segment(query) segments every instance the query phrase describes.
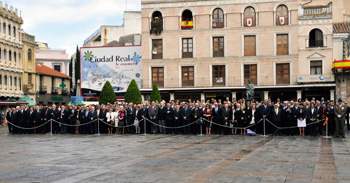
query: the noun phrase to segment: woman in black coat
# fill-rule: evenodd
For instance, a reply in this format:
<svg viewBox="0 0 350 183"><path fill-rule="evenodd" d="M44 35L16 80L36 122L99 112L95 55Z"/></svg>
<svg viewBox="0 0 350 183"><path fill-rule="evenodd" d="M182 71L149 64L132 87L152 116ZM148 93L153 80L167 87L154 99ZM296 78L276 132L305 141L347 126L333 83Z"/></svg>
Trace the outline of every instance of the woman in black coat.
<svg viewBox="0 0 350 183"><path fill-rule="evenodd" d="M237 111L237 116L238 126L242 128L246 127L247 118L247 114L245 110L245 106L243 105L242 104L239 111ZM246 131L243 129L241 129L241 134L242 136L244 132L244 135L246 135Z"/></svg>
<svg viewBox="0 0 350 183"><path fill-rule="evenodd" d="M299 130L300 134L300 136L305 136L306 119L307 115L305 109L304 109L302 104L301 104L299 109L297 110L296 111L296 115L298 123Z"/></svg>

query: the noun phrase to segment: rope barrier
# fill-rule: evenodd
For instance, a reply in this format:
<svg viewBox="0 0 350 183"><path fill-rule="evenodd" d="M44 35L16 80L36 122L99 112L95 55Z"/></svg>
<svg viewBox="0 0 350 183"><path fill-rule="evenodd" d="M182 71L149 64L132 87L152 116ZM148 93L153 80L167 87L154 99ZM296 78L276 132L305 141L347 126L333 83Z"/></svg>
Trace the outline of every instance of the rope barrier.
<svg viewBox="0 0 350 183"><path fill-rule="evenodd" d="M94 122L98 120L99 119L96 119L87 123L76 125L72 125L63 123L55 120L51 119L53 122L63 125L67 126L76 127L87 125Z"/></svg>
<svg viewBox="0 0 350 183"><path fill-rule="evenodd" d="M173 129L183 128L191 125L201 120L202 119L199 119L193 122L186 125L175 127L171 127L163 126L153 122L153 121L150 120L146 118L146 120L155 125L163 128L175 128Z"/></svg>
<svg viewBox="0 0 350 183"><path fill-rule="evenodd" d="M246 127L233 127L224 125L209 121L210 120L204 119L204 121L206 121L216 125L219 126L232 129L245 129L243 130L248 129L249 129L249 128L258 124L262 121L262 119L255 123Z"/></svg>
<svg viewBox="0 0 350 183"><path fill-rule="evenodd" d="M21 127L10 122L6 120L6 122L17 128L25 130L31 130L39 128L45 125L51 121L53 119L51 119L46 122L36 127L27 128L25 127Z"/></svg>
<svg viewBox="0 0 350 183"><path fill-rule="evenodd" d="M278 127L277 125L273 124L274 123L265 118L267 122L268 122L274 126L275 128L280 129L285 129L298 128L298 126L286 127ZM318 120L314 122L307 124L306 125L306 126L318 123L323 121L326 119L321 119L323 120Z"/></svg>
<svg viewBox="0 0 350 183"><path fill-rule="evenodd" d="M140 120L136 123L130 125L124 126L116 126L119 128L125 128L133 126L135 126L135 124L139 124L141 120L142 122L143 120L144 119ZM107 125L113 127L117 127L114 125L112 125L107 122L104 121L100 119L101 122Z"/></svg>

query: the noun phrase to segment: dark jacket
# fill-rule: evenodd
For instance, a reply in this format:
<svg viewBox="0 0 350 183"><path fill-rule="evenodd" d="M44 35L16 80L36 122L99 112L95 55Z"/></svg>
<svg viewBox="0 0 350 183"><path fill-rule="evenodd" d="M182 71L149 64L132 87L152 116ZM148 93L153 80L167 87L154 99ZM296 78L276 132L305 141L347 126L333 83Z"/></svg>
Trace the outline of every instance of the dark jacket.
<svg viewBox="0 0 350 183"><path fill-rule="evenodd" d="M158 120L165 120L166 109L163 105L163 107L159 107L158 110Z"/></svg>
<svg viewBox="0 0 350 183"><path fill-rule="evenodd" d="M194 108L191 113L192 113L191 116L192 114L192 118L194 121L197 120L202 117L203 111L199 108L197 108L197 119L196 116L196 108Z"/></svg>
<svg viewBox="0 0 350 183"><path fill-rule="evenodd" d="M262 116L265 115L267 116L265 117L269 117L270 113L270 108L267 104L266 107L264 105L260 105L262 106L259 106L259 110L260 110Z"/></svg>
<svg viewBox="0 0 350 183"><path fill-rule="evenodd" d="M299 107L295 112L296 112L296 115L297 119L301 119L299 118L305 119L307 117L307 113L305 109L303 108L301 112Z"/></svg>
<svg viewBox="0 0 350 183"><path fill-rule="evenodd" d="M310 120L313 119L315 120L318 119L317 116L318 113L316 108L314 108L313 114L311 109L311 107L308 111L308 117Z"/></svg>
<svg viewBox="0 0 350 183"><path fill-rule="evenodd" d="M169 110L168 108L165 108L165 119L166 121L170 121L173 120L173 110L170 106Z"/></svg>
<svg viewBox="0 0 350 183"><path fill-rule="evenodd" d="M173 119L176 120L181 120L181 111L179 108L178 110L174 109L173 112ZM178 119L176 119L177 116Z"/></svg>
<svg viewBox="0 0 350 183"><path fill-rule="evenodd" d="M222 122L222 110L219 106L217 109L217 113L215 108L215 106L212 110L213 122L220 123Z"/></svg>
<svg viewBox="0 0 350 183"><path fill-rule="evenodd" d="M276 114L275 108L272 112L272 120L275 122L280 122L282 117L282 112L281 108L276 108L278 109L278 113Z"/></svg>
<svg viewBox="0 0 350 183"><path fill-rule="evenodd" d="M223 108L222 111L222 118L224 121L226 116L227 117L227 121L233 120L232 119L232 110L229 108L228 107L226 111L226 108Z"/></svg>
<svg viewBox="0 0 350 183"><path fill-rule="evenodd" d="M182 119L187 121L190 120L191 116L191 110L188 106L187 108L182 108L181 111L181 115Z"/></svg>

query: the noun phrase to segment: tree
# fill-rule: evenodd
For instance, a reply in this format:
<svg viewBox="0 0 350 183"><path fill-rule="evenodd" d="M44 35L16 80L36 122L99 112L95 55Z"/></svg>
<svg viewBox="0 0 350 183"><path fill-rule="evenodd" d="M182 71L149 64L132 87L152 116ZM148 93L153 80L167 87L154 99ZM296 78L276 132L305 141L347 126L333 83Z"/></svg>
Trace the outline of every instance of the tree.
<svg viewBox="0 0 350 183"><path fill-rule="evenodd" d="M77 44L76 53L75 63L74 67L75 65L74 75L75 83L76 85L74 89L74 93L76 93L78 83L77 82L79 78L80 80L80 53L78 45Z"/></svg>
<svg viewBox="0 0 350 183"><path fill-rule="evenodd" d="M100 94L99 103L101 104L114 103L117 99L117 98L111 85L109 81L105 81L107 82L105 83Z"/></svg>
<svg viewBox="0 0 350 183"><path fill-rule="evenodd" d="M153 101L157 102L155 101L161 102L161 97L160 93L156 84L154 84L152 90L151 96L150 99L151 97L151 102Z"/></svg>
<svg viewBox="0 0 350 183"><path fill-rule="evenodd" d="M73 79L73 66L72 68L73 62L72 64L73 60L71 57L69 64L69 76L71 77L70 81L71 91L69 92L72 92L72 89L74 92L73 88L74 89L72 86L74 85L72 85ZM75 93L71 94L74 95L75 95Z"/></svg>
<svg viewBox="0 0 350 183"><path fill-rule="evenodd" d="M125 102L129 103L134 102L132 103L140 104L142 100L141 93L139 89L135 80L133 79L129 85L125 95Z"/></svg>

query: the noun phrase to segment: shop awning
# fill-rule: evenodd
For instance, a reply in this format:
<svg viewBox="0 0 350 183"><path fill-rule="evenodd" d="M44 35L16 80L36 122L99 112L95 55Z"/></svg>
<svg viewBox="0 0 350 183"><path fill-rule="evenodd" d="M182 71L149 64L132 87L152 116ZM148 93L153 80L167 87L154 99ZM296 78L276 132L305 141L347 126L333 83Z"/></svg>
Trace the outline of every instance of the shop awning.
<svg viewBox="0 0 350 183"><path fill-rule="evenodd" d="M333 64L333 69L349 69L350 67L350 60L340 60L338 61L334 61Z"/></svg>
<svg viewBox="0 0 350 183"><path fill-rule="evenodd" d="M20 101L22 101L27 102L29 107L32 107L36 105L32 99L30 97L26 96L20 99Z"/></svg>
<svg viewBox="0 0 350 183"><path fill-rule="evenodd" d="M0 106L5 106L3 105L8 106L15 106L27 104L29 103L25 101L0 101Z"/></svg>

